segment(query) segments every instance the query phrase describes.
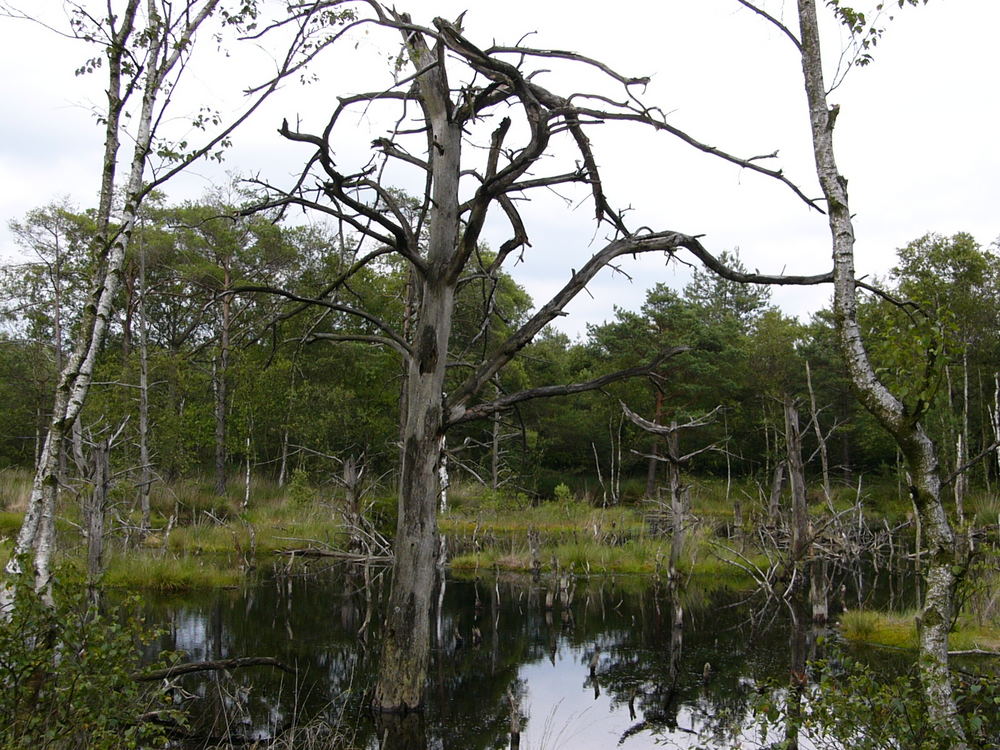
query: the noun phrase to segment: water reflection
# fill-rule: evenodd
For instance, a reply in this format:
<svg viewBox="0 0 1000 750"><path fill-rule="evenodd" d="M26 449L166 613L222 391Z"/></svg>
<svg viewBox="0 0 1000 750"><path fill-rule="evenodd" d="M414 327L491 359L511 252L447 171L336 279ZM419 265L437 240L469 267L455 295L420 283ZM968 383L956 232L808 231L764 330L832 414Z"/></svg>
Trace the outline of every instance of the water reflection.
<svg viewBox="0 0 1000 750"><path fill-rule="evenodd" d="M767 680L794 687L805 682L805 659L815 656L816 636L810 610L785 607L727 590L705 591L690 585L684 591L643 578L621 577L482 578L473 581L449 580L440 600L427 712L405 718L373 717L367 708L377 655L378 615L387 591L386 574L376 569L328 569L305 573L278 571L241 590L150 604L150 614L168 626L159 647L188 652L187 660L212 660L243 656L271 656L296 669L295 678L267 666L184 678L177 683L198 715L197 730L207 736L273 737L292 728L316 730L325 725L329 745L377 748L577 748L739 746L753 734L746 716L755 685Z"/></svg>

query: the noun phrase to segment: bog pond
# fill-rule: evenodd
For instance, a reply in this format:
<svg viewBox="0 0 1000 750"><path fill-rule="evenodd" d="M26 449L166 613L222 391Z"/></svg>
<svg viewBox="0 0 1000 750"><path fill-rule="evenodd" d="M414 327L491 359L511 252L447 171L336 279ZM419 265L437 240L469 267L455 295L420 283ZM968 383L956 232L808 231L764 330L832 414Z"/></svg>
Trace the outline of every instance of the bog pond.
<svg viewBox="0 0 1000 750"><path fill-rule="evenodd" d="M288 746L336 748L522 748L543 749L762 747L780 736L762 736L751 712L752 701L768 689L779 692L802 668L803 660L823 656L834 636L784 600L689 581L680 591L647 576L529 577L490 572L472 579L446 580L434 620L434 643L427 710L403 719L374 717L367 707L376 664L379 615L388 593L388 570L314 564L268 571L240 589L149 601L147 615L164 630L155 648L184 651L185 662L250 656L274 657L295 673L262 666L175 678L176 699L191 710L201 746L295 736ZM870 569L856 567L835 576L832 618L843 608L876 603L904 608L913 605L913 579L901 573L875 576ZM863 655L903 669L912 657L882 651Z"/></svg>

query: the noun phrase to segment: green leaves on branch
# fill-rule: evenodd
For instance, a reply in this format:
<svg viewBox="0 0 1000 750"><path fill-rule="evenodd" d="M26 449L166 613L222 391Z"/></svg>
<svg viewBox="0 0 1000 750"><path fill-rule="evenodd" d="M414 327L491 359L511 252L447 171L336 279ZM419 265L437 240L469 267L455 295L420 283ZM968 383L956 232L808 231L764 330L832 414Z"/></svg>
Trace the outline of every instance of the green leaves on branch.
<svg viewBox="0 0 1000 750"><path fill-rule="evenodd" d="M163 718L168 712L162 694L136 682L132 675L140 667L141 647L155 637L133 613L138 609L134 601L104 612L88 603L82 588L55 586L53 607L43 603L25 576L15 579L13 607L0 620L0 735L0 748L75 747L102 750L157 747L166 743L162 728L140 718L154 710Z"/></svg>
<svg viewBox="0 0 1000 750"><path fill-rule="evenodd" d="M885 32L885 24L879 24L885 14L885 2L878 2L871 18L863 12L842 4L840 0L827 0L827 5L833 12L839 22L849 31L857 46L857 53L853 62L862 68L874 61L872 52ZM916 6L920 4L926 4L927 0L894 0L900 9L907 5ZM891 22L894 17L890 13L885 20Z"/></svg>

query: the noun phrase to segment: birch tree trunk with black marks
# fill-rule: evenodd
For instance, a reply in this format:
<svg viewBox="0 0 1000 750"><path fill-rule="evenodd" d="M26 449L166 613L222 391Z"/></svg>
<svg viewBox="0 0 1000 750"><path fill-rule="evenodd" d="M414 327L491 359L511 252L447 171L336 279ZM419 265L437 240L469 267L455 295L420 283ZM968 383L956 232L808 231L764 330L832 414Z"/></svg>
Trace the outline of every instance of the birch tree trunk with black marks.
<svg viewBox="0 0 1000 750"><path fill-rule="evenodd" d="M71 354L60 373L51 414L39 452L27 510L6 570L8 577L20 573L22 557L33 552L36 588L45 588L48 584L59 468L64 444L87 398L97 357L106 337L116 295L121 284L126 250L130 242L141 202L154 190L201 158L226 145L232 132L255 112L289 73L298 72L332 41L315 40L309 17L296 19L293 6L286 9L299 24L286 54L273 78L252 89L250 104L206 135L201 145L176 156L144 184L144 177L154 141L170 150L170 141L155 133L158 127L173 119L168 111L194 46L196 34L215 12L222 0L123 0L119 3L95 4L100 10L92 15L81 6L68 34L98 47L97 57L108 71L107 104L100 116L105 128L93 258L93 287L79 322ZM228 14L225 25L246 31L247 21L260 21L258 2L248 0ZM133 125L126 138L133 144L129 167L122 185L117 182L119 151L125 121ZM0 593L0 610L10 603L10 587L5 585ZM114 196L122 198L111 232ZM132 112L126 110L136 96L140 101ZM18 17L31 18L31 12L15 11Z"/></svg>
<svg viewBox="0 0 1000 750"><path fill-rule="evenodd" d="M839 108L828 108L822 68L822 59L815 0L798 0L801 60L808 103L817 174L826 202L833 247L834 275L834 315L839 344L854 389L863 405L894 438L906 461L910 477L910 491L924 532L928 550L925 578L926 586L918 620L919 638L919 670L928 711L935 726L954 737L952 748L966 748L954 695L948 659L948 633L951 623L958 570L966 563L960 553L942 501L941 478L936 448L919 421L928 404L923 399L908 408L878 379L865 348L857 316L857 286L854 267L854 231L845 180L838 170L833 147L833 127Z"/></svg>
<svg viewBox="0 0 1000 750"><path fill-rule="evenodd" d="M78 416L91 385L96 358L107 332L113 301L120 283L126 250L136 221L138 198L153 132L152 127L156 99L163 78L172 66L160 60L164 41L161 35L152 32L149 36L148 58L151 69L146 74L135 144L125 190L125 200L117 233L97 260L100 271L80 324L73 352L60 376L51 418L37 465L28 506L13 552L6 568L8 575L21 573L20 558L30 552L34 552L35 584L37 590L47 589L50 579L50 562L54 544L54 518L62 445ZM98 219L98 243L107 242L123 100L120 89L122 59L128 39L133 34L138 1L133 0L128 6L115 35L115 45L109 50L110 80L104 161ZM149 19L151 27L157 23L155 15ZM177 58L168 54L167 61Z"/></svg>

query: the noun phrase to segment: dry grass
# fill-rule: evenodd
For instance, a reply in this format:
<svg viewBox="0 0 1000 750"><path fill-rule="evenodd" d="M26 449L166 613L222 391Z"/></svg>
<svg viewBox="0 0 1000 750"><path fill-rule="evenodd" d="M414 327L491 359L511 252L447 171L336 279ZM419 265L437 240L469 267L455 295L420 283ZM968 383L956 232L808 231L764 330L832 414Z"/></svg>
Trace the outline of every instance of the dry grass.
<svg viewBox="0 0 1000 750"><path fill-rule="evenodd" d="M22 513L26 510L30 496L32 481L32 475L28 470L19 468L8 468L0 471L0 510L10 512Z"/></svg>

